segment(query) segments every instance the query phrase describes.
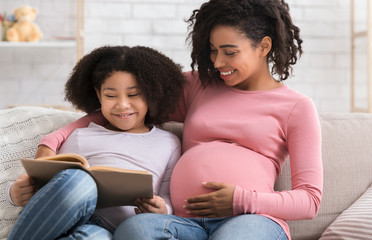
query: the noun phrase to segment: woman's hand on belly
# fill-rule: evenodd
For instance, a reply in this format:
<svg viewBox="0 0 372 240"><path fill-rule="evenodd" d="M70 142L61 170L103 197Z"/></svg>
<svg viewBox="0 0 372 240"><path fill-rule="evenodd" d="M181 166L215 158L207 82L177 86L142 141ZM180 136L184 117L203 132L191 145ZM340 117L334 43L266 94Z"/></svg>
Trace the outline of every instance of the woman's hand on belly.
<svg viewBox="0 0 372 240"><path fill-rule="evenodd" d="M214 182L207 182L202 184L206 188L216 190L210 193L194 196L187 199L186 200L187 203L184 206L189 214L199 217L211 218L233 216L233 195L235 188L235 186L224 183Z"/></svg>

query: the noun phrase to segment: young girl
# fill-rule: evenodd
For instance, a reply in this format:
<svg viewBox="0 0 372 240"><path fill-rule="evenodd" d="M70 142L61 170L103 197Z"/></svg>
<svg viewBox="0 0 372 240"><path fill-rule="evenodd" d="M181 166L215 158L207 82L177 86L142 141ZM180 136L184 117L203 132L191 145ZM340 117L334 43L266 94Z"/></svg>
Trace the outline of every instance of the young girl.
<svg viewBox="0 0 372 240"><path fill-rule="evenodd" d="M172 214L169 193L169 183L172 170L180 154L180 142L176 136L154 126L165 122L169 114L176 106L184 84L184 78L181 68L164 55L152 49L144 47L127 47L114 46L99 48L87 55L77 64L65 86L66 97L75 107L88 113L100 110L103 117L104 127L92 123L86 128L78 129L71 134L61 147L60 153L72 152L81 154L87 158L90 165L104 165L129 169L146 170L152 174L155 196L151 199L137 199L137 209L131 206L122 206L95 210L97 195L95 181L85 171L71 169L59 172L48 184L34 194L28 202L29 197L22 199L25 193L24 188L33 189L29 176L23 176L13 184L10 191L12 200L18 205L27 202L10 234L8 239L55 239L59 238L78 239L109 239L117 225L136 212L149 212L165 214Z"/></svg>
<svg viewBox="0 0 372 240"><path fill-rule="evenodd" d="M266 239L290 239L290 232L286 220L310 219L316 216L321 202L323 181L321 151L321 138L319 122L315 106L309 98L282 83L291 75L291 69L302 52L302 41L299 35L300 30L292 22L287 4L282 0L210 0L194 11L189 20L190 32L189 38L192 42L192 67L198 69L186 74L188 82L184 90L183 98L170 118L184 123L183 144L183 153L172 174L170 186L171 196L175 216L147 213L134 216L126 220L116 229L114 238L122 239ZM292 178L292 190L279 192L274 191L274 184L288 155L290 159ZM49 137L61 141L68 135L69 129L83 126L90 120L86 117ZM53 149L58 148L58 142L48 146ZM99 123L99 117L89 119Z"/></svg>

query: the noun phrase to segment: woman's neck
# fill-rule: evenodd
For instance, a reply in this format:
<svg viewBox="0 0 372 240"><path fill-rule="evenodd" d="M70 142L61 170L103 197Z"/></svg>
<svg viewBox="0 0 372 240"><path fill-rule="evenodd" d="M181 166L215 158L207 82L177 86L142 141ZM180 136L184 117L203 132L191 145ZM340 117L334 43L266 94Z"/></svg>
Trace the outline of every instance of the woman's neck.
<svg viewBox="0 0 372 240"><path fill-rule="evenodd" d="M278 88L282 86L283 86L283 84L272 77L271 74L263 74L265 75L257 76L252 76L241 83L233 87L236 88L240 90L248 91L252 91L269 90Z"/></svg>

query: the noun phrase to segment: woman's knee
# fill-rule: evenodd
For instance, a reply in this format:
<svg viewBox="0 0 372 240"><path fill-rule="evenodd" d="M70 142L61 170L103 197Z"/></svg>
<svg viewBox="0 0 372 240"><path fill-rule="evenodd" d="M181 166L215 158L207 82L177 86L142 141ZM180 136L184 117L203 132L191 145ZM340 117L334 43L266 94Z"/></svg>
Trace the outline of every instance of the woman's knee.
<svg viewBox="0 0 372 240"><path fill-rule="evenodd" d="M150 214L145 213L137 215L136 215L129 218L125 220L116 228L114 236L124 236L130 232L136 232L145 226L148 226L149 221L154 222L152 218L153 214ZM143 230L148 229L147 227Z"/></svg>
<svg viewBox="0 0 372 240"><path fill-rule="evenodd" d="M142 213L131 217L123 221L116 229L114 233L114 239L129 239L133 240L152 239L167 239L169 238L164 236L164 226L167 222L172 221L172 215L167 215L151 213Z"/></svg>
<svg viewBox="0 0 372 240"><path fill-rule="evenodd" d="M82 225L77 227L68 232L65 236L64 236L58 239L62 240L79 239L100 240L111 240L112 238L112 234L107 230L102 227L92 224L84 224Z"/></svg>
<svg viewBox="0 0 372 240"><path fill-rule="evenodd" d="M263 216L252 214L246 214L233 217L218 228L211 235L210 239L217 240L221 239L225 239L232 234L237 239L258 239L262 240L267 239L287 239L284 231L279 224L268 218Z"/></svg>
<svg viewBox="0 0 372 240"><path fill-rule="evenodd" d="M149 213L144 213L134 216L130 217L119 225L114 234L114 239L130 239L134 240L151 239L194 239L203 240L208 238L207 234L201 226L194 222L185 218L179 217L173 215L169 215Z"/></svg>

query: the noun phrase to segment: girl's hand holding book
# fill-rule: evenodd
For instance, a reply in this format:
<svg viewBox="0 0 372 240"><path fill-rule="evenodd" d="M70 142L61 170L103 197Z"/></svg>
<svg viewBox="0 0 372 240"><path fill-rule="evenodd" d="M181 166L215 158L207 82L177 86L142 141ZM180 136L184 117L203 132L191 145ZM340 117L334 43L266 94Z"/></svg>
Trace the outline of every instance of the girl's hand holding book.
<svg viewBox="0 0 372 240"><path fill-rule="evenodd" d="M10 196L12 200L15 205L24 207L34 194L35 192L34 182L33 182L32 178L27 175L28 174L24 174L20 176L19 176L17 180L13 183L10 189Z"/></svg>
<svg viewBox="0 0 372 240"><path fill-rule="evenodd" d="M168 211L167 210L165 202L161 197L155 195L153 198L144 198L138 199L135 201L135 205L138 207L135 209L136 214L145 213L152 213L167 214Z"/></svg>

